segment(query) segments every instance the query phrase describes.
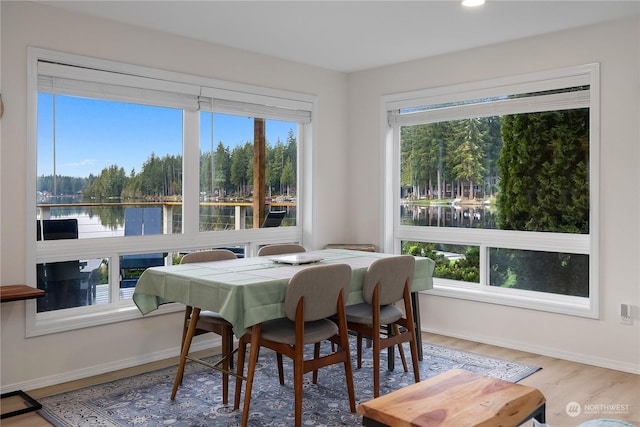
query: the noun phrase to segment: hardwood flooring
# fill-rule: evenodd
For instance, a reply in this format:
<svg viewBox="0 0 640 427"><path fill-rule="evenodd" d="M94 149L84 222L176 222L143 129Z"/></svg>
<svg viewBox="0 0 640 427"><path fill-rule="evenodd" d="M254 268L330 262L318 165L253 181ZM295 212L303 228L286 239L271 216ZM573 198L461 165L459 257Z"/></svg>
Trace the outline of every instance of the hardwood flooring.
<svg viewBox="0 0 640 427"><path fill-rule="evenodd" d="M594 419L613 419L622 420L640 427L640 376L633 374L566 361L524 352L427 333L423 333L423 341L499 358L541 366L543 368L519 383L536 388L543 393L547 401L547 424L551 427L576 427L583 422ZM93 377L28 392L36 399L153 370L177 364L177 358ZM31 413L2 420L0 424L4 427L47 427L51 425L36 413ZM580 415L570 416L566 408L573 402L577 403L572 407L580 409ZM533 426L532 422L527 422L524 426Z"/></svg>

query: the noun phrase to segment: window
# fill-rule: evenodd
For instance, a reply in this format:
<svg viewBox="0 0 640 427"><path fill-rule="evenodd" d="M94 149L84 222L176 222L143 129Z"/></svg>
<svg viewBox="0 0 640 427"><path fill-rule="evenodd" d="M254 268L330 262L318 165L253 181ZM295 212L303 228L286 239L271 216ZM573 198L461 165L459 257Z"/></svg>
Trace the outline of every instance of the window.
<svg viewBox="0 0 640 427"><path fill-rule="evenodd" d="M310 130L314 98L305 95L232 83L33 48L29 50L29 156L34 160L27 179L31 194L26 211L33 212L27 278L47 291L47 298L28 304L27 335L35 335L116 321L139 316L131 298L136 282L147 267L176 264L186 251L225 246L244 256L251 256L261 244L303 240L298 215L312 206L301 204L299 159L303 150L311 143ZM278 231L261 228L265 217L272 211L285 212ZM169 306L159 312L176 309Z"/></svg>
<svg viewBox="0 0 640 427"><path fill-rule="evenodd" d="M383 97L383 109L390 128L386 140L386 172L390 177L385 193L385 233L387 246L405 253L430 257L436 261L434 293L443 295L591 317L598 316L597 300L598 124L598 65L590 65L530 75Z"/></svg>
<svg viewBox="0 0 640 427"><path fill-rule="evenodd" d="M200 231L213 231L250 228L260 228L269 211L284 212L285 216L280 224L282 226L295 226L297 222L296 198L297 190L297 145L298 123L293 121L269 120L242 115L207 112L201 112L200 117L201 129L200 158ZM253 201L255 182L254 177L255 152L254 143L261 140L264 147L264 193L265 205L269 208L264 215L257 215L263 222L254 225L254 206ZM227 146L222 141L228 141Z"/></svg>

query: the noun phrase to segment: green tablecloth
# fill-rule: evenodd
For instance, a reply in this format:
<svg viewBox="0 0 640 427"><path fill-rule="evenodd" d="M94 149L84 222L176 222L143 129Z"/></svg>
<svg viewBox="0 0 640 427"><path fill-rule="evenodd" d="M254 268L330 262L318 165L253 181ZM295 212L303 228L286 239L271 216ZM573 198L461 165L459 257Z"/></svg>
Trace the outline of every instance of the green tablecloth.
<svg viewBox="0 0 640 427"><path fill-rule="evenodd" d="M318 263L299 266L295 266L276 263L265 257L256 257L204 263L191 263L172 266L148 268L141 276L134 291L133 300L143 315L147 314L158 308L161 304L176 302L217 312L232 324L235 336L241 336L246 328L258 323L284 316L284 298L289 279L295 272L308 266L331 263L342 263L350 265L352 269L352 286L346 305L356 304L362 302L362 290L364 275L369 265L377 259L395 255L336 249L328 249L306 253L322 256L323 260ZM416 257L416 267L411 292L415 292L432 288L432 275L435 264L431 259Z"/></svg>

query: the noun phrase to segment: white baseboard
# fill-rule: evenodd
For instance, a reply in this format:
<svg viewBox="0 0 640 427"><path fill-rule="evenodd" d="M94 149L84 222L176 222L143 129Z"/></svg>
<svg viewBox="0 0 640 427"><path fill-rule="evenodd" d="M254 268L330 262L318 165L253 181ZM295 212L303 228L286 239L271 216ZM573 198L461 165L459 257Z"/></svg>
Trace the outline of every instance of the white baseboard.
<svg viewBox="0 0 640 427"><path fill-rule="evenodd" d="M450 331L423 327L421 331L455 338L517 350L594 366L636 374L640 374L640 366L633 364L564 351L528 344L497 339L490 336L469 335L457 333ZM33 390L91 377L97 375L104 374L149 363L165 360L179 355L179 348L175 347L162 351L143 355L114 362L66 372L50 376L7 385L3 386L3 393L18 390ZM191 352L214 349L220 346L220 338L193 342Z"/></svg>
<svg viewBox="0 0 640 427"><path fill-rule="evenodd" d="M7 385L3 387L2 393L19 390L32 390L87 378L97 375L104 374L149 363L156 362L179 356L180 352L179 346L158 352L146 354L136 357L120 360L105 364L65 372L50 376ZM204 340L192 344L190 351L193 352L215 349L221 346L220 338Z"/></svg>
<svg viewBox="0 0 640 427"><path fill-rule="evenodd" d="M421 331L480 343L492 345L541 355L594 366L625 372L636 374L640 374L640 366L632 363L626 363L615 360L606 359L597 357L538 346L527 343L506 341L491 336L467 335L444 330L428 328L423 327Z"/></svg>

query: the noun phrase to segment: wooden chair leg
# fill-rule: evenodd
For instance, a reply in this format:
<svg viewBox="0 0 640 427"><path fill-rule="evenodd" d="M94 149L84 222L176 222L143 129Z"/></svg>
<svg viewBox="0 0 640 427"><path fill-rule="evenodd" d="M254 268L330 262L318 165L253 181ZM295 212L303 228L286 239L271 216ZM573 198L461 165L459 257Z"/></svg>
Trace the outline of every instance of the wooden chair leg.
<svg viewBox="0 0 640 427"><path fill-rule="evenodd" d="M222 365L223 399L223 404L227 404L228 402L229 375L230 363L229 358L231 351L229 344L229 331L225 328L222 335Z"/></svg>
<svg viewBox="0 0 640 427"><path fill-rule="evenodd" d="M373 361L373 376L374 398L379 397L380 379L380 355L381 347L380 338L379 334L374 333L372 338L373 354L372 353Z"/></svg>
<svg viewBox="0 0 640 427"><path fill-rule="evenodd" d="M181 351L182 351L187 333L189 322L193 309L191 306L185 306L185 311L183 323L182 339L181 344Z"/></svg>
<svg viewBox="0 0 640 427"><path fill-rule="evenodd" d="M177 392L177 390L182 381L186 360L194 334L195 334L196 326L200 311L200 308L194 308L186 335L183 341L179 364L173 388L171 395L171 400L174 400Z"/></svg>
<svg viewBox="0 0 640 427"><path fill-rule="evenodd" d="M236 381L235 393L234 404L234 411L239 409L242 384L242 378L244 374L244 361L246 354L246 336L242 336L239 341L238 354L237 360Z"/></svg>
<svg viewBox="0 0 640 427"><path fill-rule="evenodd" d="M357 333L357 338L356 336L357 344L357 368L361 370L362 364L362 335L359 333Z"/></svg>
<svg viewBox="0 0 640 427"><path fill-rule="evenodd" d="M351 413L356 413L355 397L351 360L349 349L349 342L348 333L345 323L344 329L340 331L340 348L339 350L343 352L344 357L344 361L345 377L347 384L347 388L349 399Z"/></svg>
<svg viewBox="0 0 640 427"><path fill-rule="evenodd" d="M404 350L402 343L398 343L397 345L398 349L401 359L404 371L404 372L408 372L408 367ZM400 329L398 325L394 323L394 334L399 335L400 333Z"/></svg>
<svg viewBox="0 0 640 427"><path fill-rule="evenodd" d="M228 354L229 368L232 369L234 368L233 353L233 332L231 327L229 327L226 331L227 349L228 347L229 352Z"/></svg>
<svg viewBox="0 0 640 427"><path fill-rule="evenodd" d="M314 359L318 359L320 356L320 344L319 342L314 344ZM317 384L318 375L318 371L317 369L313 371L312 380L312 384ZM332 350L334 346L334 343L332 343Z"/></svg>
<svg viewBox="0 0 640 427"><path fill-rule="evenodd" d="M277 365L278 369L279 381L281 385L284 385L284 381L283 364L283 358L282 354L278 353L276 353Z"/></svg>
<svg viewBox="0 0 640 427"><path fill-rule="evenodd" d="M412 358L412 360L414 375L415 382L420 382L420 373L418 361L419 361L416 340L412 340L410 343Z"/></svg>
<svg viewBox="0 0 640 427"><path fill-rule="evenodd" d="M251 338L250 358L246 380L244 404L242 418L242 427L247 427L252 389L253 382L258 355L258 351L261 329L261 325L257 324L252 327Z"/></svg>
<svg viewBox="0 0 640 427"><path fill-rule="evenodd" d="M419 359L417 344L418 340L416 335L415 320L412 309L411 300L408 284L405 284L404 296L406 319L405 327L409 332L411 336L410 345L412 360L414 374L414 378L416 383L420 381L420 375L418 363Z"/></svg>
<svg viewBox="0 0 640 427"><path fill-rule="evenodd" d="M304 356L303 358L304 345L296 346L296 350L293 363L294 367L294 427L301 427L302 412L303 374Z"/></svg>

